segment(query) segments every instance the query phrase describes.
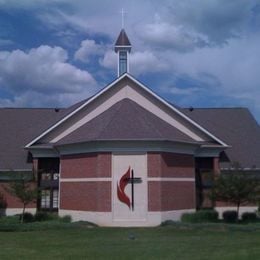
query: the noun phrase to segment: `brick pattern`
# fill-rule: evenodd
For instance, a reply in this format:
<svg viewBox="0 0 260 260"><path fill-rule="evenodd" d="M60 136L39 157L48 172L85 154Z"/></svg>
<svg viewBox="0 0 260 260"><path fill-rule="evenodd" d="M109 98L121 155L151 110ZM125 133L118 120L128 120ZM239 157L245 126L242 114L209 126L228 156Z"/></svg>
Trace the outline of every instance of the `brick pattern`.
<svg viewBox="0 0 260 260"><path fill-rule="evenodd" d="M61 169L60 178L86 178L107 177L111 177L111 153L90 153L88 154L77 155L65 156L61 157Z"/></svg>
<svg viewBox="0 0 260 260"><path fill-rule="evenodd" d="M195 182L160 182L150 181L148 184L148 194L149 198L148 209L150 211L168 211L173 210L190 209L195 208Z"/></svg>
<svg viewBox="0 0 260 260"><path fill-rule="evenodd" d="M162 169L161 173L161 177L194 177L194 157L191 155L180 154L168 153L162 153L161 155L162 159L162 163L161 165Z"/></svg>
<svg viewBox="0 0 260 260"><path fill-rule="evenodd" d="M101 181L103 182L77 182L61 183L60 188L60 209L73 210L89 211L102 212L111 212L111 182L107 182Z"/></svg>
<svg viewBox="0 0 260 260"><path fill-rule="evenodd" d="M147 156L147 161L148 173L148 177L161 177L161 153L148 153Z"/></svg>
<svg viewBox="0 0 260 260"><path fill-rule="evenodd" d="M148 211L165 211L187 209L192 209L196 207L195 196L195 182L189 182L181 181L183 182L165 181L148 181ZM148 153L148 177L175 178L195 178L195 164L194 157L190 155L171 153L161 152L163 153Z"/></svg>
<svg viewBox="0 0 260 260"><path fill-rule="evenodd" d="M194 157L191 155L180 154L161 152L163 153L148 153L148 177L194 177L194 170L195 164Z"/></svg>

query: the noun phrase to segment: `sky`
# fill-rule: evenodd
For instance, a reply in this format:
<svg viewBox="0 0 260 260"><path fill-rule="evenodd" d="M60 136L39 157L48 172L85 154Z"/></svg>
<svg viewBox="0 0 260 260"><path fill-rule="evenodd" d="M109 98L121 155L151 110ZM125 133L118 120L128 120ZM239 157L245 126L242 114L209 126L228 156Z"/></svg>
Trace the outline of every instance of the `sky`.
<svg viewBox="0 0 260 260"><path fill-rule="evenodd" d="M117 78L117 57L112 48L122 27L122 18L120 13L123 8L126 13L124 17L124 27L132 45L130 57L130 74L147 86L160 96L180 107L248 107L258 122L260 122L260 1L256 0L140 0L95 0L0 0L0 107L65 107L94 94Z"/></svg>

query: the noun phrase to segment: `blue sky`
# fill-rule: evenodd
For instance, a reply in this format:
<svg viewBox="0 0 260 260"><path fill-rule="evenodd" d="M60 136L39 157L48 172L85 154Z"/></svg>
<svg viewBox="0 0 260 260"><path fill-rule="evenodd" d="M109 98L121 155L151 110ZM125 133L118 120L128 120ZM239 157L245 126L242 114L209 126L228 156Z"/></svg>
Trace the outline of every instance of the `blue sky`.
<svg viewBox="0 0 260 260"><path fill-rule="evenodd" d="M116 78L116 56L113 50L113 45L121 29L121 18L120 11L122 7L126 10L125 28L133 47L130 59L130 73L161 96L179 106L188 107L248 107L259 123L260 121L260 3L256 0L161 0L125 1L103 0L90 1L86 0L22 0L0 0L0 107L52 107L67 106L92 95Z"/></svg>

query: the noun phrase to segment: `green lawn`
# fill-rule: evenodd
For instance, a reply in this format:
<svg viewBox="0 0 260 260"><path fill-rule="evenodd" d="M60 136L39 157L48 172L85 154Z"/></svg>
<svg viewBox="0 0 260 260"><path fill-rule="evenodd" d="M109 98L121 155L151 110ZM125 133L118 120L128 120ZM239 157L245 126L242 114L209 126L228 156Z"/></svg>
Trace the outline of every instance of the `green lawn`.
<svg viewBox="0 0 260 260"><path fill-rule="evenodd" d="M260 259L260 224L245 226L216 224L212 225L176 225L152 228L89 228L83 225L69 226L65 228L51 229L39 231L13 232L0 232L0 259L90 259L197 259Z"/></svg>

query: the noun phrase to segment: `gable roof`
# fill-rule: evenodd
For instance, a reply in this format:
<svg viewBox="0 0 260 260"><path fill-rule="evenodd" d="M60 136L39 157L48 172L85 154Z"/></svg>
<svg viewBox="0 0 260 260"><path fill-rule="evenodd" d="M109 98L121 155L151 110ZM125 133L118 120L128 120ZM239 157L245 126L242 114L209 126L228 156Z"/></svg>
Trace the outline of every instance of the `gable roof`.
<svg viewBox="0 0 260 260"><path fill-rule="evenodd" d="M181 109L185 114L200 124L206 129L225 142L226 142L233 147L224 151L230 162L239 162L242 167L249 168L255 167L260 168L260 127L252 115L247 108L208 108L200 109L196 108L192 110L188 109ZM230 163L222 163L222 168L230 167Z"/></svg>
<svg viewBox="0 0 260 260"><path fill-rule="evenodd" d="M123 99L101 114L79 128L56 143L56 145L78 143L89 141L110 140L163 140L194 143L194 140L158 117L137 104L137 103L129 99Z"/></svg>
<svg viewBox="0 0 260 260"><path fill-rule="evenodd" d="M158 102L162 104L176 114L183 120L188 124L189 124L196 129L202 133L215 141L224 147L228 147L226 146L228 145L221 140L205 129L200 125L188 117L182 112L181 111L164 100L157 95L148 88L134 78L128 74L126 73L117 79L102 90L95 95L66 116L54 125L40 135L25 146L28 148L62 124L71 118L76 114L100 97L100 96L105 94L117 84L124 80L129 80L135 84L143 91L154 98ZM54 143L55 142L59 141L56 139L54 139ZM71 132L67 132L68 135Z"/></svg>

